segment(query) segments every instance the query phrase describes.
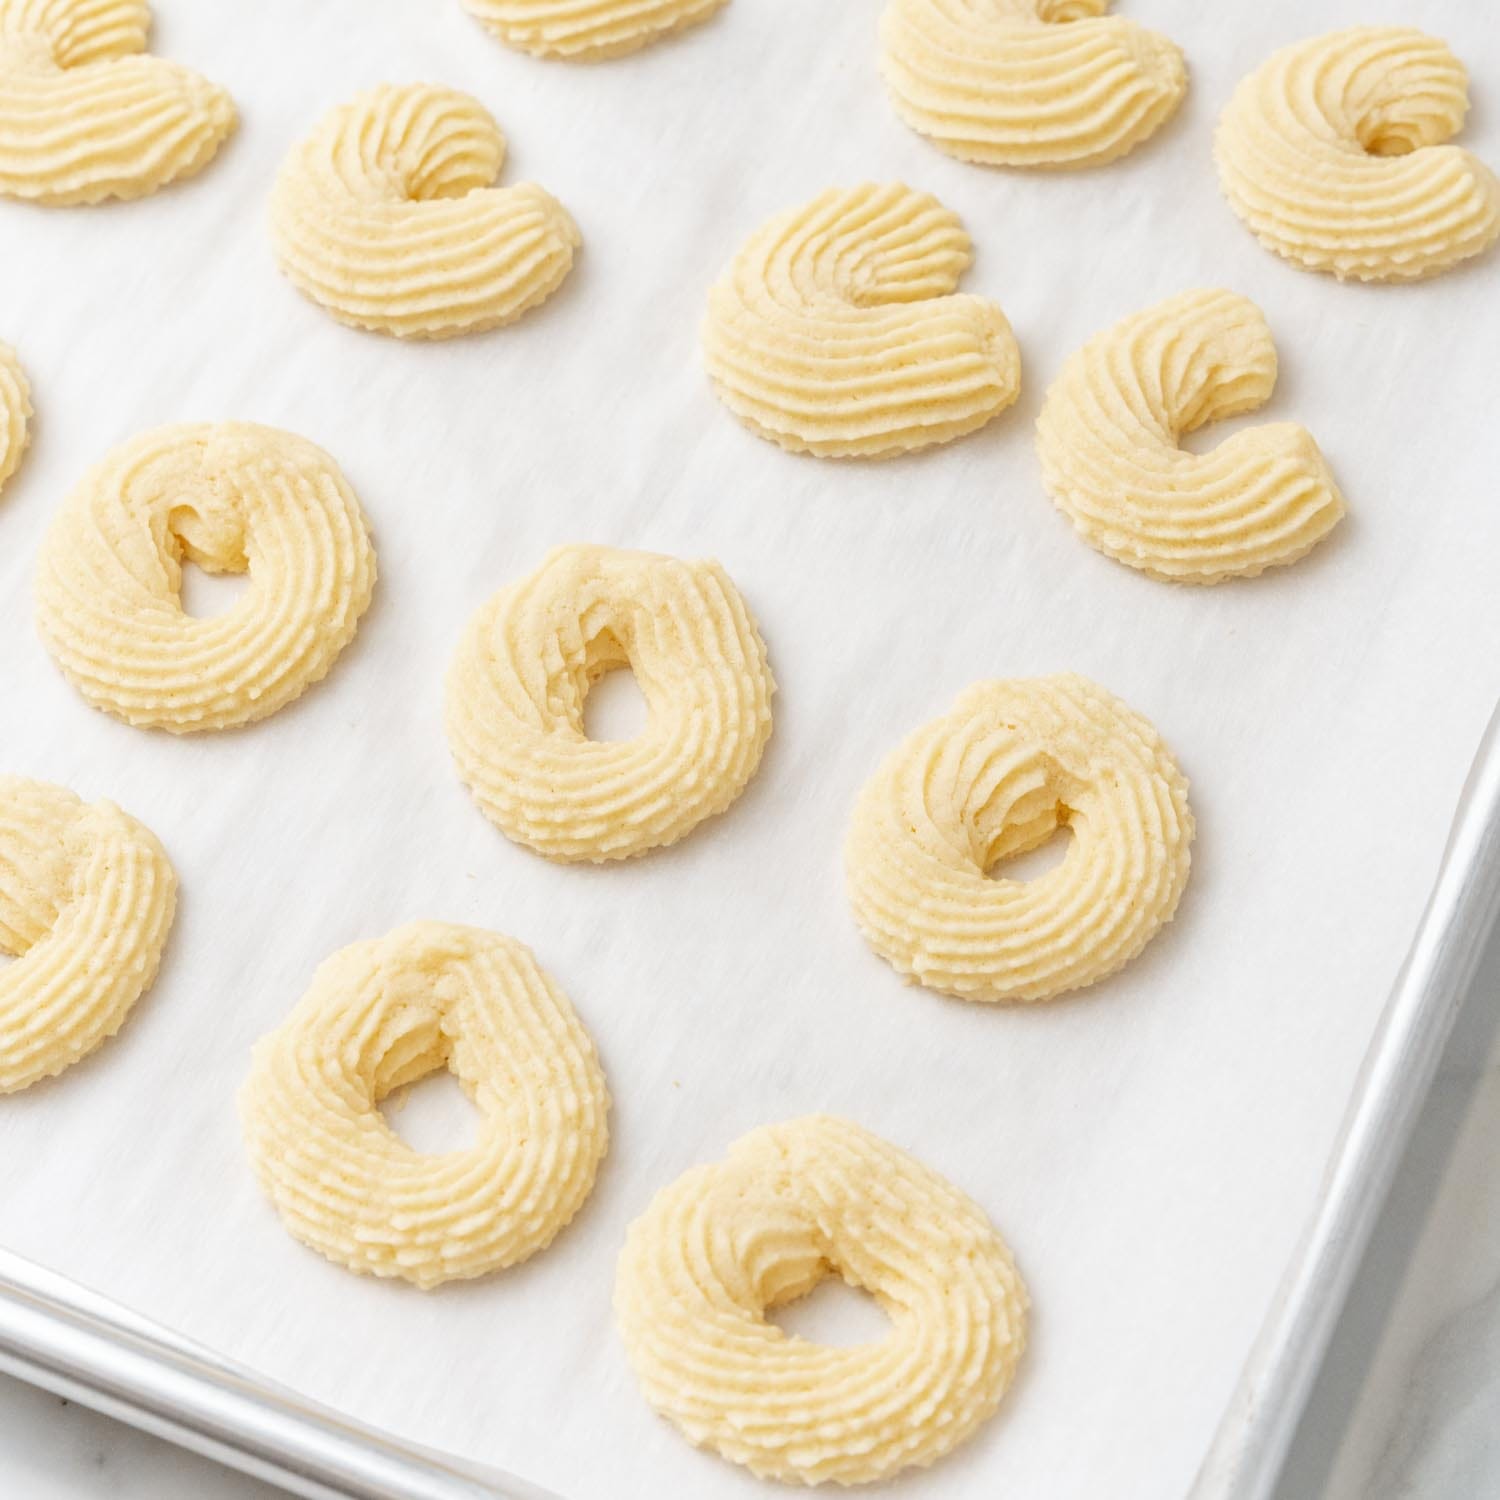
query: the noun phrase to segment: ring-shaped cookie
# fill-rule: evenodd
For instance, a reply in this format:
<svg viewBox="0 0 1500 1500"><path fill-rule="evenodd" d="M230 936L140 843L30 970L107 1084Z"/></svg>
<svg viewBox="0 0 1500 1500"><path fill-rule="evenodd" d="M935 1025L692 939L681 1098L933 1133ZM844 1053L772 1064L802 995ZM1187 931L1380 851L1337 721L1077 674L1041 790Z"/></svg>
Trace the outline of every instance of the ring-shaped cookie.
<svg viewBox="0 0 1500 1500"><path fill-rule="evenodd" d="M72 205L141 197L205 167L236 124L236 111L227 92L184 67L143 53L151 20L148 0L0 0L0 194L50 205Z"/></svg>
<svg viewBox="0 0 1500 1500"><path fill-rule="evenodd" d="M44 540L36 582L38 629L53 658L90 703L134 724L182 733L243 725L273 713L323 677L352 637L374 589L375 557L359 503L332 459L308 441L278 429L233 422L156 428L120 446L87 475L59 512ZM180 605L181 569L186 558L210 572L249 573L248 587L229 609L211 618L192 618Z"/></svg>
<svg viewBox="0 0 1500 1500"><path fill-rule="evenodd" d="M756 1130L736 1143L722 1162L695 1168L661 1191L629 1230L618 1268L614 1305L628 1356L650 1403L693 1441L767 1478L808 1484L872 1482L935 1461L969 1437L997 1409L1024 1349L1027 1294L1005 1243L973 1200L906 1153L845 1119L811 1116ZM767 1310L801 1297L831 1273L872 1294L892 1323L884 1338L852 1347L829 1347L787 1334L766 1319Z"/></svg>
<svg viewBox="0 0 1500 1500"><path fill-rule="evenodd" d="M675 841L731 804L754 774L771 731L774 682L760 634L737 588L717 563L577 544L554 550L535 574L497 593L471 618L447 677L446 732L460 774L487 816L511 838L555 860L598 862L629 857ZM626 665L632 670L648 709L648 722L641 734L622 742L592 742L584 730L583 705L590 686L603 673Z"/></svg>
<svg viewBox="0 0 1500 1500"><path fill-rule="evenodd" d="M1408 27L1356 27L1319 36L1280 50L1238 85L1215 133L1215 153L1221 186L1235 212L1268 249L1304 267L1364 281L1410 280L1434 275L1480 253L1500 238L1500 184L1491 170L1469 151L1445 142L1461 128L1468 106L1466 69L1443 42Z"/></svg>
<svg viewBox="0 0 1500 1500"><path fill-rule="evenodd" d="M797 209L779 215L752 235L710 294L701 336L706 367L718 396L749 429L791 451L830 457L885 457L957 438L982 426L1015 401L1020 389L1020 355L1008 321L996 302L954 291L971 258L971 242L958 217L932 197L898 184L864 186L829 190Z"/></svg>
<svg viewBox="0 0 1500 1500"><path fill-rule="evenodd" d="M1113 162L1146 140L1175 112L1187 88L1187 74L1180 49L1172 41L1123 17L1105 16L1111 0L888 0L880 25L880 67L897 113L911 127L960 160L1014 167L1081 167Z"/></svg>
<svg viewBox="0 0 1500 1500"><path fill-rule="evenodd" d="M29 420L32 413L29 383L14 350L7 344L0 342L0 489L18 469L29 440Z"/></svg>
<svg viewBox="0 0 1500 1500"><path fill-rule="evenodd" d="M309 990L280 1027L259 1042L238 1103L255 1175L295 1238L353 1272L400 1278L424 1288L509 1267L544 1249L574 1216L589 1194L608 1143L608 1091L593 1045L567 998L522 944L479 929L427 921L399 927L381 939L350 944L319 965ZM418 1153L391 1130L377 1107L386 1095L444 1066L456 1076L478 1111L477 1141L469 1148L439 1153Z"/></svg>
<svg viewBox="0 0 1500 1500"><path fill-rule="evenodd" d="M1257 409L1271 396L1277 377L1276 347L1260 310L1246 297L1224 290L1199 290L1177 295L1125 319L1091 339L1067 363L1047 393L1037 424L1037 446L1047 490L1081 535L1104 554L1161 578L1199 584L1250 576L1305 556L1344 515L1344 501L1315 441L1305 427L1286 421L1240 430L1207 454L1182 449L1181 435L1214 421Z"/></svg>
<svg viewBox="0 0 1500 1500"><path fill-rule="evenodd" d="M1097 981L1129 962L1173 915L1187 880L1193 826L1186 781L1152 726L1118 699L1080 676L978 682L961 694L952 712L918 729L890 754L857 799L844 853L855 920L876 952L904 975L927 988L975 1001L1040 1001ZM1026 882L987 874L999 860L1038 847L1064 824L1072 831L1072 846L1056 868Z"/></svg>
<svg viewBox="0 0 1500 1500"><path fill-rule="evenodd" d="M460 90L429 84L380 86L329 112L285 160L273 188L270 219L273 242L281 269L300 290L345 324L402 337L439 339L501 327L545 300L567 277L580 236L570 214L536 183L495 186L506 153L506 138L480 102Z"/></svg>
<svg viewBox="0 0 1500 1500"><path fill-rule="evenodd" d="M153 983L175 910L176 876L162 846L151 832L108 801L87 805L67 789L41 782L0 775L0 951L14 960L0 969L0 1094L17 1091L66 1069L118 1031L132 1007Z"/></svg>
<svg viewBox="0 0 1500 1500"><path fill-rule="evenodd" d="M466 8L505 44L535 55L572 61L598 61L626 55L704 20L726 4L728 0L462 0Z"/></svg>

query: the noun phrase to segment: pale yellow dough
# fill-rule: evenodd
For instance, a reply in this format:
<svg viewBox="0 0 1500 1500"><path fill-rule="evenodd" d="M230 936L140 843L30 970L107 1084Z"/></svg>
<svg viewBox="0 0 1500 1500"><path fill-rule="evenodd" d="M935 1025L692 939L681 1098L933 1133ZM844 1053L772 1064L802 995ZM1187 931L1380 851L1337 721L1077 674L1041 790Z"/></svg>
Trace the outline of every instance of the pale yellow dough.
<svg viewBox="0 0 1500 1500"><path fill-rule="evenodd" d="M738 590L718 564L577 544L554 550L535 574L496 593L471 619L451 664L447 682L446 729L457 767L485 814L509 837L555 860L597 862L629 857L674 842L731 804L754 774L771 731L774 684L761 636ZM590 686L603 673L624 666L633 672L648 709L648 724L637 737L619 742L592 742L584 732L583 705Z"/></svg>
<svg viewBox="0 0 1500 1500"><path fill-rule="evenodd" d="M29 420L32 414L29 383L14 350L7 344L0 342L0 489L18 469L29 440Z"/></svg>
<svg viewBox="0 0 1500 1500"><path fill-rule="evenodd" d="M898 115L910 126L958 159L1014 167L1080 167L1108 163L1137 147L1174 113L1186 91L1187 74L1180 49L1173 42L1123 17L1105 16L1111 0L889 0L880 22L880 65Z"/></svg>
<svg viewBox="0 0 1500 1500"><path fill-rule="evenodd" d="M694 1168L659 1193L627 1233L613 1300L626 1351L650 1403L690 1439L766 1478L806 1484L873 1482L936 1460L962 1443L996 1410L1024 1350L1028 1296L1005 1243L973 1200L906 1153L846 1119L813 1115L757 1130L736 1142L723 1162ZM888 1334L852 1348L823 1346L785 1333L766 1318L767 1309L798 1299L831 1273L872 1294L891 1322Z"/></svg>
<svg viewBox="0 0 1500 1500"><path fill-rule="evenodd" d="M42 782L0 775L0 951L14 960L0 969L0 1094L21 1090L74 1064L118 1031L132 1007L153 983L175 910L176 876L155 835L108 801L87 805L66 789Z"/></svg>
<svg viewBox="0 0 1500 1500"><path fill-rule="evenodd" d="M1444 43L1412 28L1369 26L1328 33L1280 50L1238 86L1216 130L1215 151L1221 184L1232 207L1268 249L1307 268L1366 281L1410 280L1434 275L1484 251L1500 236L1500 186L1491 170L1468 151L1445 142L1461 128L1468 107L1466 70Z"/></svg>
<svg viewBox="0 0 1500 1500"><path fill-rule="evenodd" d="M382 85L327 113L281 167L272 193L270 217L274 248L282 270L298 288L343 323L400 337L437 339L482 331L510 323L551 295L568 275L580 237L572 218L557 200L533 182L507 187L494 186L506 155L506 139L481 103L459 90L433 84Z"/></svg>
<svg viewBox="0 0 1500 1500"><path fill-rule="evenodd" d="M953 439L980 427L1015 401L1020 389L1020 355L1008 321L996 302L954 291L971 258L969 238L957 216L929 195L895 184L864 186L829 190L795 210L779 215L754 234L710 293L702 337L706 367L719 397L751 430L789 450L831 457L884 457Z"/></svg>
<svg viewBox="0 0 1500 1500"><path fill-rule="evenodd" d="M281 1026L258 1043L239 1099L242 1124L254 1172L292 1235L352 1271L402 1279L424 1288L505 1268L545 1248L587 1200L608 1143L608 1092L594 1047L566 997L523 945L509 938L472 928L424 920L339 950L318 968L309 990ZM455 1075L479 1112L478 1139L470 1148L428 1155L408 1147L387 1125L377 1106L390 1093L445 1066Z"/></svg>
<svg viewBox="0 0 1500 1500"><path fill-rule="evenodd" d="M596 61L625 55L704 20L723 6L728 0L462 0L468 10L504 43L538 56L577 61Z"/></svg>
<svg viewBox="0 0 1500 1500"><path fill-rule="evenodd" d="M1257 409L1271 396L1277 376L1277 352L1262 314L1248 298L1221 289L1183 292L1125 319L1092 339L1071 358L1049 390L1037 423L1037 445L1046 487L1086 541L1111 557L1161 578L1201 584L1248 576L1300 558L1326 536L1344 514L1343 500L1313 436L1299 424L1283 422L1241 430L1205 455L1181 449L1180 436L1212 421Z"/></svg>
<svg viewBox="0 0 1500 1500"><path fill-rule="evenodd" d="M844 851L849 891L857 923L876 952L907 977L930 989L974 1001L1039 1001L1096 982L1127 963L1173 915L1188 878L1193 824L1184 777L1152 726L1111 694L1078 675L981 682L965 690L950 713L918 729L890 754L858 797ZM1041 845L1063 824L1072 832L1072 845L1059 865L1030 882L987 874L998 861Z"/></svg>
<svg viewBox="0 0 1500 1500"><path fill-rule="evenodd" d="M0 0L0 194L51 205L71 205L140 197L202 169L236 125L236 110L227 92L185 68L144 53L151 14L146 0Z"/></svg>
<svg viewBox="0 0 1500 1500"><path fill-rule="evenodd" d="M181 733L238 726L271 715L322 678L351 638L371 596L377 567L363 512L332 458L308 441L278 429L233 422L167 426L149 431L118 447L86 476L55 517L43 544L36 580L37 628L58 665L90 703L136 725ZM179 599L184 559L212 572L249 573L248 588L229 609L208 619L188 616Z"/></svg>

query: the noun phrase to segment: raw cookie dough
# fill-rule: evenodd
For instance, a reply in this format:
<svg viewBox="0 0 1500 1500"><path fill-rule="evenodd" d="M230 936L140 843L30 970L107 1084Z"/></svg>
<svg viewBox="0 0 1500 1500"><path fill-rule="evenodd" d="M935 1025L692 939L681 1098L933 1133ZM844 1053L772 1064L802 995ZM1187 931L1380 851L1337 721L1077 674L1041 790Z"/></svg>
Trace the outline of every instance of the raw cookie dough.
<svg viewBox="0 0 1500 1500"><path fill-rule="evenodd" d="M1126 154L1154 133L1176 110L1187 88L1187 73L1180 50L1173 42L1123 17L1104 16L1111 0L889 0L880 25L880 66L897 113L911 127L957 158L986 164L1021 167L1077 167L1104 164Z"/></svg>
<svg viewBox="0 0 1500 1500"><path fill-rule="evenodd" d="M14 960L0 969L0 1094L17 1091L68 1068L118 1031L131 1008L153 982L175 911L176 875L161 845L151 832L108 801L87 805L67 789L42 782L0 775L0 951Z"/></svg>
<svg viewBox="0 0 1500 1500"><path fill-rule="evenodd" d="M32 413L29 384L14 350L7 344L0 342L0 489L18 469L29 440L29 420Z"/></svg>
<svg viewBox="0 0 1500 1500"><path fill-rule="evenodd" d="M627 1353L650 1403L693 1441L767 1478L807 1484L872 1482L935 1461L967 1439L998 1407L1024 1349L1028 1296L1004 1242L975 1202L911 1156L850 1121L810 1115L755 1131L736 1142L723 1162L693 1168L658 1194L629 1230L616 1277L615 1310ZM872 1294L891 1321L884 1338L852 1347L827 1347L785 1333L765 1317L767 1309L800 1298L831 1273Z"/></svg>
<svg viewBox="0 0 1500 1500"><path fill-rule="evenodd" d="M72 205L141 197L203 168L236 126L236 110L227 92L183 67L144 53L151 12L146 0L0 0L0 194L51 205Z"/></svg>
<svg viewBox="0 0 1500 1500"><path fill-rule="evenodd" d="M512 1266L546 1247L586 1201L607 1146L608 1091L592 1042L565 996L520 942L478 929L423 920L339 950L318 968L310 988L282 1025L255 1046L250 1074L240 1093L240 1113L254 1172L294 1237L356 1273L398 1277L423 1288ZM456 1075L479 1112L478 1140L467 1149L432 1154L413 1151L389 1128L377 1107L384 1096L443 1067Z"/></svg>
<svg viewBox="0 0 1500 1500"><path fill-rule="evenodd" d="M1368 26L1328 33L1280 50L1238 86L1215 132L1215 153L1222 187L1232 207L1268 249L1307 268L1366 281L1408 280L1434 275L1486 250L1500 235L1500 186L1491 170L1465 149L1444 143L1461 128L1468 107L1466 70L1444 43L1412 28Z"/></svg>
<svg viewBox="0 0 1500 1500"><path fill-rule="evenodd" d="M343 323L400 337L445 338L509 324L550 296L568 275L580 237L569 212L539 185L494 186L506 154L506 139L481 103L459 90L431 84L382 85L327 113L282 165L272 192L270 220L275 251L282 270L298 288Z"/></svg>
<svg viewBox="0 0 1500 1500"><path fill-rule="evenodd" d="M706 367L719 397L751 430L791 451L834 457L883 457L950 440L977 429L1015 401L1020 389L1020 355L1008 321L996 302L954 291L971 258L969 238L956 215L930 196L899 184L867 185L829 190L797 209L779 215L754 233L710 293L702 334Z"/></svg>
<svg viewBox="0 0 1500 1500"><path fill-rule="evenodd" d="M699 23L721 8L728 0L462 0L468 10L506 44L536 55L578 61L596 61L631 53L674 32Z"/></svg>
<svg viewBox="0 0 1500 1500"><path fill-rule="evenodd" d="M1248 298L1225 290L1195 290L1172 297L1111 326L1073 355L1048 391L1037 425L1037 445L1046 488L1086 541L1108 555L1160 578L1201 584L1253 575L1304 556L1344 515L1344 501L1311 434L1297 423L1281 422L1240 430L1207 454L1181 449L1180 436L1210 422L1257 409L1271 396L1277 377L1276 349L1262 314Z"/></svg>
<svg viewBox="0 0 1500 1500"><path fill-rule="evenodd" d="M971 1001L1040 1001L1095 982L1125 965L1172 918L1187 880L1193 826L1186 781L1150 723L1081 675L1067 675L975 683L961 694L952 712L916 730L887 758L857 799L844 853L855 920L876 952L904 975L928 988ZM986 874L998 861L1044 844L1062 824L1072 830L1072 846L1059 866L1029 882Z"/></svg>
<svg viewBox="0 0 1500 1500"><path fill-rule="evenodd" d="M554 550L535 574L498 592L471 618L451 665L447 682L446 731L459 772L487 816L511 838L555 860L597 862L629 857L680 839L705 819L726 810L753 776L772 728L770 701L775 687L759 631L736 587L716 562L689 562L651 553L576 544ZM583 728L583 704L592 681L617 666L633 670L650 715L643 732L624 742L591 741Z"/></svg>
<svg viewBox="0 0 1500 1500"><path fill-rule="evenodd" d="M88 473L57 514L44 540L36 581L37 621L41 637L59 666L90 703L131 723L181 733L238 726L269 716L322 678L352 638L375 581L375 557L359 503L330 456L304 439L274 428L230 422L172 425L149 431L120 446ZM180 603L181 567L185 557L210 572L248 572L250 585L228 610L203 620L186 614Z"/></svg>

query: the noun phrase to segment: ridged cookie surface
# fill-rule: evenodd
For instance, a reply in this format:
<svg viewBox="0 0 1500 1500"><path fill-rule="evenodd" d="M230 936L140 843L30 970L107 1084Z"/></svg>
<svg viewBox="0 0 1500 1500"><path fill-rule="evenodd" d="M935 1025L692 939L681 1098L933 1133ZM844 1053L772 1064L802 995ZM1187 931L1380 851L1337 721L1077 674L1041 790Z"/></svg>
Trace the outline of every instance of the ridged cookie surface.
<svg viewBox="0 0 1500 1500"><path fill-rule="evenodd" d="M331 457L308 441L279 429L232 422L162 426L126 442L88 473L57 514L44 540L36 580L37 622L42 639L65 674L93 705L136 725L186 732L235 727L273 714L323 677L353 635L374 587L376 561L360 505ZM249 573L248 587L230 608L210 618L194 618L183 610L179 592L184 559L215 573Z"/></svg>
<svg viewBox="0 0 1500 1500"><path fill-rule="evenodd" d="M401 1278L423 1288L512 1266L547 1246L587 1199L608 1142L608 1092L594 1047L566 997L520 942L478 929L424 920L339 950L319 967L308 991L281 1026L258 1043L239 1099L242 1122L254 1171L292 1235L354 1272ZM418 1153L392 1132L377 1107L388 1094L445 1066L455 1075L478 1111L478 1140L465 1150Z"/></svg>
<svg viewBox="0 0 1500 1500"><path fill-rule="evenodd" d="M1125 18L1104 16L1111 0L889 0L880 24L880 65L898 115L911 127L957 158L980 163L1019 167L1077 167L1103 164L1126 154L1155 132L1176 109L1186 91L1187 75L1181 52L1171 41Z"/></svg>
<svg viewBox="0 0 1500 1500"><path fill-rule="evenodd" d="M1040 1001L1095 982L1129 962L1173 915L1187 880L1193 825L1185 779L1151 724L1112 695L1078 675L981 682L962 692L952 712L918 729L890 754L857 799L845 850L848 885L856 921L875 950L902 974L930 989L976 1001ZM1059 866L1027 882L987 873L998 861L1044 844L1060 825L1072 830L1071 846Z"/></svg>
<svg viewBox="0 0 1500 1500"><path fill-rule="evenodd" d="M1223 290L1182 293L1130 316L1092 339L1068 361L1048 392L1037 424L1037 444L1046 488L1083 537L1111 557L1164 579L1205 584L1258 572L1302 557L1335 526L1344 513L1344 502L1313 437L1301 426L1287 421L1241 430L1204 455L1180 448L1181 435L1216 419L1255 410L1270 398L1277 377L1277 353L1264 317L1248 298Z"/></svg>
<svg viewBox="0 0 1500 1500"><path fill-rule="evenodd" d="M505 138L482 104L459 90L431 84L381 85L329 112L285 160L272 191L272 239L282 270L297 287L345 324L404 337L444 338L503 326L545 300L566 278L581 238L570 215L554 197L532 182L504 188L494 185L507 151Z"/></svg>
<svg viewBox="0 0 1500 1500"><path fill-rule="evenodd" d="M163 848L152 833L108 801L87 806L70 791L47 783L0 775L0 951L13 959L0 968L0 1093L13 1092L65 1070L118 1031L131 1008L153 982L175 911L176 877Z"/></svg>
<svg viewBox="0 0 1500 1500"><path fill-rule="evenodd" d="M1409 280L1433 275L1482 252L1500 237L1500 186L1490 169L1465 149L1444 143L1461 128L1468 106L1466 70L1443 42L1408 27L1358 27L1315 37L1279 51L1238 86L1216 132L1215 151L1221 184L1230 204L1266 247L1304 267L1368 281Z"/></svg>
<svg viewBox="0 0 1500 1500"><path fill-rule="evenodd" d="M16 471L29 441L29 422L32 412L29 383L13 348L0 341L0 489Z"/></svg>
<svg viewBox="0 0 1500 1500"><path fill-rule="evenodd" d="M733 802L754 774L771 731L773 680L759 631L735 585L716 562L688 562L652 553L577 545L555 549L535 574L496 593L471 619L451 665L447 682L446 730L458 769L484 813L511 838L557 860L597 862L630 857L677 840ZM584 732L583 704L591 683L608 670L629 666L649 709L645 730L626 741L594 742Z"/></svg>
<svg viewBox="0 0 1500 1500"><path fill-rule="evenodd" d="M998 1407L1024 1348L1027 1295L1005 1243L973 1200L909 1155L850 1121L811 1115L757 1130L736 1142L723 1162L694 1168L660 1192L628 1232L617 1275L614 1307L626 1350L650 1403L693 1441L765 1477L787 1482L852 1484L878 1481L909 1467L928 1465L965 1441ZM801 1297L831 1273L872 1294L892 1324L884 1338L852 1347L827 1347L786 1333L766 1319L766 1310Z"/></svg>
<svg viewBox="0 0 1500 1500"><path fill-rule="evenodd" d="M596 61L631 53L674 32L699 23L721 8L728 0L462 0L468 10L506 44L536 55L581 61Z"/></svg>
<svg viewBox="0 0 1500 1500"><path fill-rule="evenodd" d="M56 206L141 197L203 168L236 125L236 112L228 93L188 69L144 53L151 15L147 0L0 0L0 194Z"/></svg>
<svg viewBox="0 0 1500 1500"><path fill-rule="evenodd" d="M1010 325L996 302L954 291L971 260L970 241L957 216L932 197L899 184L831 189L771 221L752 236L711 291L702 331L705 364L719 397L750 429L791 451L834 457L883 457L956 438L981 426L1015 401L1020 389L1020 356Z"/></svg>

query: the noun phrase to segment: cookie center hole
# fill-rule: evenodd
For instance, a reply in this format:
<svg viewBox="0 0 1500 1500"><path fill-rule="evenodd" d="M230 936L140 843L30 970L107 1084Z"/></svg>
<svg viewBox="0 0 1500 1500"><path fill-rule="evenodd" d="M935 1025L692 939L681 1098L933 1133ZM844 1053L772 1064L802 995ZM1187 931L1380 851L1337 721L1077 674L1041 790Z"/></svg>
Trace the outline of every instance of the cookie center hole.
<svg viewBox="0 0 1500 1500"><path fill-rule="evenodd" d="M869 1293L846 1282L834 1273L825 1277L808 1293L802 1297L769 1310L766 1318L791 1336L832 1347L851 1347L880 1340L890 1331L890 1323L879 1305Z"/></svg>
<svg viewBox="0 0 1500 1500"><path fill-rule="evenodd" d="M590 688L583 705L584 730L590 740L606 742L632 740L645 729L648 718L647 705L633 672L624 663L611 667Z"/></svg>
<svg viewBox="0 0 1500 1500"><path fill-rule="evenodd" d="M236 604L249 585L249 575L244 573L210 573L185 558L182 563L179 602L183 612L194 618L205 619L225 613Z"/></svg>
<svg viewBox="0 0 1500 1500"><path fill-rule="evenodd" d="M477 1140L478 1113L456 1078L447 1068L440 1069L388 1095L380 1104L381 1112L390 1128L413 1150L426 1154L438 1154L469 1149Z"/></svg>
<svg viewBox="0 0 1500 1500"><path fill-rule="evenodd" d="M988 877L1023 882L1033 881L1049 873L1063 863L1070 849L1073 837L1071 829L1065 824L1059 824L1044 840L1029 849L1002 857L990 865L986 872Z"/></svg>

